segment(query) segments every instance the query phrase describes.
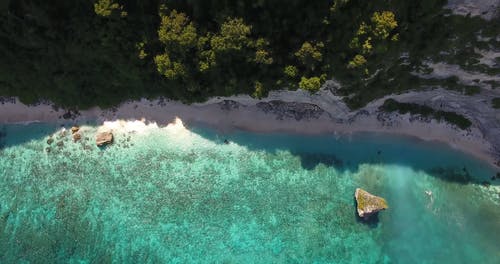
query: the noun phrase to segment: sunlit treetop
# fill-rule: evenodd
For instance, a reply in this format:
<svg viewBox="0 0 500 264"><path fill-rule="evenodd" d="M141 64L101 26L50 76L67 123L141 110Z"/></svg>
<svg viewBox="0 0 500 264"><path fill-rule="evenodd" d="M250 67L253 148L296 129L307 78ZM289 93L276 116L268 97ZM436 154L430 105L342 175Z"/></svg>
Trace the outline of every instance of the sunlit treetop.
<svg viewBox="0 0 500 264"><path fill-rule="evenodd" d="M321 51L324 47L324 43L320 42L316 44L312 44L309 42L304 42L299 50L294 53L294 54L304 66L314 69L314 67L317 63L322 61L323 57Z"/></svg>
<svg viewBox="0 0 500 264"><path fill-rule="evenodd" d="M337 10L351 0L333 0L332 3L333 1L331 8L330 6L330 11L332 12L336 12Z"/></svg>
<svg viewBox="0 0 500 264"><path fill-rule="evenodd" d="M375 36L381 39L385 39L388 38L392 30L396 28L398 25L394 13L390 11L383 11L381 12L374 12L371 18L371 20L373 24L373 32Z"/></svg>
<svg viewBox="0 0 500 264"><path fill-rule="evenodd" d="M240 50L245 47L249 46L251 42L249 36L251 32L251 26L246 25L242 18L229 18L220 26L220 33L213 36L210 43L213 50L220 52L234 50Z"/></svg>
<svg viewBox="0 0 500 264"><path fill-rule="evenodd" d="M255 56L254 62L261 64L271 64L273 63L273 59L271 56L270 52L268 51L269 41L263 38L260 38L255 41L254 45L256 49Z"/></svg>
<svg viewBox="0 0 500 264"><path fill-rule="evenodd" d="M357 68L365 64L366 64L367 61L366 58L362 55L357 54L350 62L349 61L348 68Z"/></svg>
<svg viewBox="0 0 500 264"><path fill-rule="evenodd" d="M161 23L158 32L159 40L163 43L167 45L177 45L181 47L195 47L197 44L197 34L196 29L194 25L184 13L179 13L175 10L172 10L169 15L161 15Z"/></svg>
<svg viewBox="0 0 500 264"><path fill-rule="evenodd" d="M321 78L319 77L312 77L308 78L304 77L301 77L301 81L299 83L299 87L304 90L311 92L311 93L316 92L321 88Z"/></svg>
<svg viewBox="0 0 500 264"><path fill-rule="evenodd" d="M127 15L127 13L123 10L123 6L117 3L113 0L99 0L94 3L94 10L97 15L104 17L108 17L115 11L120 11L120 15L123 17Z"/></svg>
<svg viewBox="0 0 500 264"><path fill-rule="evenodd" d="M296 66L290 65L286 65L284 69L284 73L287 77L291 78L295 78L297 76L298 72L298 70Z"/></svg>
<svg viewBox="0 0 500 264"><path fill-rule="evenodd" d="M172 61L167 53L164 53L159 55L155 56L154 60L156 65L157 65L157 71L168 79L172 80L179 79L185 77L187 73L186 72L185 66L181 63L180 62Z"/></svg>

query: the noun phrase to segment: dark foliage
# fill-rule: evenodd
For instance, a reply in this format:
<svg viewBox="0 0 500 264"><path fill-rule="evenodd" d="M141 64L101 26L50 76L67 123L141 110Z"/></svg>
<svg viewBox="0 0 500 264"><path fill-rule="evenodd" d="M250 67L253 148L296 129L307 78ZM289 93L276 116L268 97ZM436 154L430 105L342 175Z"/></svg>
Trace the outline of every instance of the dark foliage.
<svg viewBox="0 0 500 264"><path fill-rule="evenodd" d="M480 19L451 16L442 8L446 1L425 0L421 1L385 0L364 1L358 0L326 0L318 1L296 0L229 1L211 0L109 0L49 0L9 0L0 2L0 96L17 96L25 103L33 104L40 100L49 100L62 107L79 109L93 106L110 107L126 100L163 96L188 102L202 101L211 96L244 93L260 97L273 89L297 89L301 80L309 80L302 85L313 93L318 87L318 83L334 77L344 85L338 92L352 108L357 108L376 98L387 94L417 88L426 82L410 73L422 71L422 60L439 59L474 68L474 47L481 45L499 45L494 38L487 44L475 42L475 35L480 30L484 37L495 36L499 33L495 21L488 23ZM221 51L209 44L181 49L170 46L159 39L158 30L161 25L161 16L173 10L183 13L196 28L197 38L220 36L222 25L230 19L242 18L243 23L251 27L250 40L242 50L229 49ZM167 78L158 72L155 56L167 53L174 59L182 62L183 75L179 78ZM377 38L374 15L384 13L393 14L398 26L385 28L387 34ZM203 73L198 69L203 57L202 51L218 51L215 65ZM117 4L108 13L95 10L94 3L107 2ZM369 36L373 38L368 48L352 47L353 40L358 36L362 45ZM359 35L358 30L363 22L372 27L367 34ZM358 60L355 67L349 67L357 55L362 55L367 61ZM476 88L464 88L464 93L478 92ZM442 55L441 50L453 50L452 54ZM300 54L301 47L312 48ZM391 20L386 15L382 23ZM286 66L293 66L285 73ZM448 87L456 90L456 84Z"/></svg>
<svg viewBox="0 0 500 264"><path fill-rule="evenodd" d="M470 120L463 116L457 113L438 110L434 110L433 108L427 106L414 103L402 103L397 101L393 99L387 99L384 103L380 108L382 110L388 112L397 112L401 114L409 113L413 115L419 115L423 117L435 119L439 121L443 120L458 127L463 130L469 128L472 124Z"/></svg>

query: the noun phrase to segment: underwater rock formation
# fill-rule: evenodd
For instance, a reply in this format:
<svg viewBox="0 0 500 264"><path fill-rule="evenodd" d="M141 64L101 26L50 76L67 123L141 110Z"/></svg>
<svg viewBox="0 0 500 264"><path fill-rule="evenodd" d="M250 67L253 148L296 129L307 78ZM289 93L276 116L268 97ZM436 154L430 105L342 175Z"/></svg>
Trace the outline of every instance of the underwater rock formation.
<svg viewBox="0 0 500 264"><path fill-rule="evenodd" d="M81 134L79 133L74 133L73 136L73 141L76 142L80 140L81 140Z"/></svg>

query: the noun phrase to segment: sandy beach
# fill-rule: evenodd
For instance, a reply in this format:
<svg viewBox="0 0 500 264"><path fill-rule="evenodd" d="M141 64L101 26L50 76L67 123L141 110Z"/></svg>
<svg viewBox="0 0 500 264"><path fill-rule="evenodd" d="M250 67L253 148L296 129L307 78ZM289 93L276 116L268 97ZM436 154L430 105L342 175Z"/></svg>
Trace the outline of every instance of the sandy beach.
<svg viewBox="0 0 500 264"><path fill-rule="evenodd" d="M497 120L493 122L482 117L473 116L474 111L468 111L468 116L473 122L473 126L467 130L461 130L446 123L433 120L426 120L413 116L379 112L378 107L383 103L384 98L375 101L358 111L350 111L345 104L327 89L315 95L299 91L284 91L271 93L268 97L262 100L257 100L247 96L239 96L220 98L213 98L204 103L188 105L166 99L132 101L124 103L116 108L104 110L97 107L71 114L61 109L57 110L49 104L41 104L34 106L24 105L17 100L0 104L0 123L56 122L67 126L82 124L89 121L95 121L103 125L103 129L116 130L130 122L139 120L144 123L155 123L159 126L166 126L178 119L187 127L194 124L202 124L211 126L225 132L235 129L264 133L277 132L307 134L327 134L346 135L359 132L369 132L388 133L416 137L423 140L443 142L458 150L463 151L497 166L500 159L498 148L499 121L493 110L490 117ZM440 104L445 110L447 106L460 108L459 94L434 90L429 92L409 93L391 97L404 102L406 97L415 100L422 100L428 104ZM489 124L488 130L494 133L485 133L481 119ZM440 101L447 102L444 107ZM471 102L469 96L466 102ZM478 111L484 113L485 109Z"/></svg>

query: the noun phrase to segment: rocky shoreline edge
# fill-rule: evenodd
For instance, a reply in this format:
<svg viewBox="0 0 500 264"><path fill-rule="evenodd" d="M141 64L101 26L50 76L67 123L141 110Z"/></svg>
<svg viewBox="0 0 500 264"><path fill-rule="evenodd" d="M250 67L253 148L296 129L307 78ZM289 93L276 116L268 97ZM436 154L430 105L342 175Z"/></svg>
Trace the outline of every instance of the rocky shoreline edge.
<svg viewBox="0 0 500 264"><path fill-rule="evenodd" d="M264 133L273 132L308 134L349 134L357 132L380 132L411 136L430 141L439 141L484 160L495 166L500 167L500 113L487 104L488 100L498 95L491 90L472 96L467 96L451 91L441 89L413 92L388 96L374 101L359 110L351 111L330 89L326 88L316 94L300 91L281 91L271 92L268 97L260 100L247 96L218 97L212 98L206 102L187 105L176 101L165 99L130 101L111 109L101 109L97 107L81 111L69 111L56 108L49 102L43 102L33 106L24 105L15 98L1 98L0 103L0 123L58 122L69 126L89 121L140 120L166 125L179 118L186 124L195 123L203 123L225 131L232 129L238 129ZM381 111L380 107L388 97L403 102L416 103L432 107L436 109L455 112L468 118L472 123L471 127L463 130L453 125L417 115Z"/></svg>

